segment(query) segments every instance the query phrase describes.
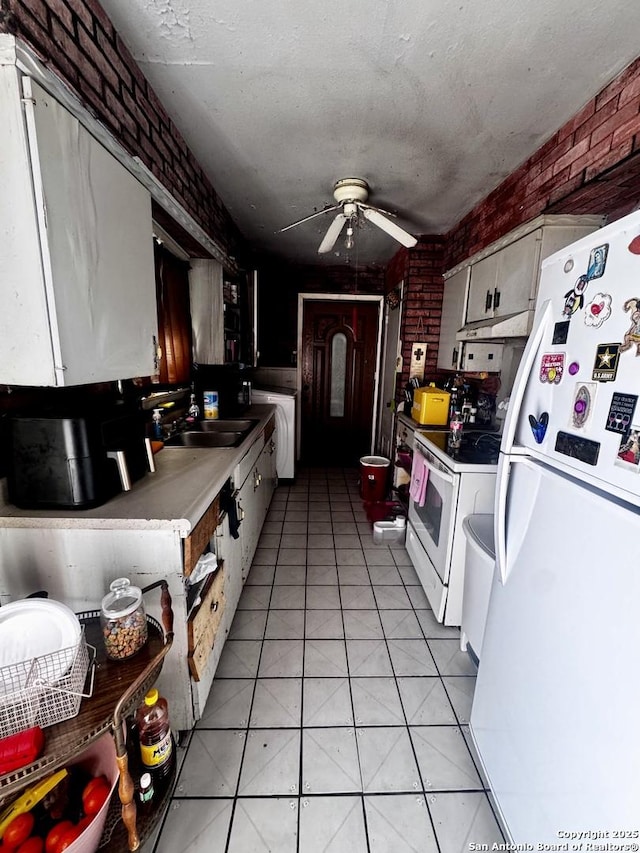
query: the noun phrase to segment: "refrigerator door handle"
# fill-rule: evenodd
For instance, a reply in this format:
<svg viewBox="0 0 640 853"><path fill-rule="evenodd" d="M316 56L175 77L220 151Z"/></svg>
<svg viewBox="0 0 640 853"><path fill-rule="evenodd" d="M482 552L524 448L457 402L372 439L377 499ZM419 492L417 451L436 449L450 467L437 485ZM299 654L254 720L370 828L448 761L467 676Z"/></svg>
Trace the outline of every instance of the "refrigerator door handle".
<svg viewBox="0 0 640 853"><path fill-rule="evenodd" d="M500 582L505 585L507 578L506 531L506 509L509 478L512 459L500 453L496 482L494 522L494 529L496 568Z"/></svg>
<svg viewBox="0 0 640 853"><path fill-rule="evenodd" d="M529 377L531 376L534 362L548 325L552 318L552 300L546 300L537 316L518 369L511 394L504 427L501 448L502 453L510 453L513 446L516 428L520 418L520 412Z"/></svg>

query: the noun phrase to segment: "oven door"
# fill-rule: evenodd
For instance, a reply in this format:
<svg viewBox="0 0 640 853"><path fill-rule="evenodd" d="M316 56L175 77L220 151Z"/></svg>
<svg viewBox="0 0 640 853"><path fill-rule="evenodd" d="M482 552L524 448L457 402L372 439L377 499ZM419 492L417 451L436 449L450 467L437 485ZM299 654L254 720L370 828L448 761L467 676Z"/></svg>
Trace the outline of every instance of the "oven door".
<svg viewBox="0 0 640 853"><path fill-rule="evenodd" d="M420 454L425 461L429 472L425 494L424 504L420 506L414 500L410 501L409 518L414 530L440 578L444 584L448 584L453 540L453 527L458 496L459 476L448 469L423 447L416 443L414 447L414 454Z"/></svg>

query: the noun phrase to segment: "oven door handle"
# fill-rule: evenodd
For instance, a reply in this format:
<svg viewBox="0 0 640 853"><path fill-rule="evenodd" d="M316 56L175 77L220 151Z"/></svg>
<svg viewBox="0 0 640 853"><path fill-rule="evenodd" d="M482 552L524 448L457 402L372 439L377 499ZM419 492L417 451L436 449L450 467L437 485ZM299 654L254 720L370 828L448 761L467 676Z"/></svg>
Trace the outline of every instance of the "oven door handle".
<svg viewBox="0 0 640 853"><path fill-rule="evenodd" d="M440 479L446 483L453 485L454 483L454 477L431 465L429 461L420 451L416 451L423 459L429 471L429 475L430 479L433 476Z"/></svg>

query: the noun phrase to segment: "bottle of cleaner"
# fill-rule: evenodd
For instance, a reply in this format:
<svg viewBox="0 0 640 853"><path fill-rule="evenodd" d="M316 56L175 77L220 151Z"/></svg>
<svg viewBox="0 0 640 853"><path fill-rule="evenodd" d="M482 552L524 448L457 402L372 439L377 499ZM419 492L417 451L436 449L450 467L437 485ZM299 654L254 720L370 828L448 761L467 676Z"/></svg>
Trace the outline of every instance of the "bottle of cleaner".
<svg viewBox="0 0 640 853"><path fill-rule="evenodd" d="M138 729L142 766L142 770L150 773L155 786L159 786L170 776L174 766L175 760L174 748L170 724L167 701L160 696L157 689L153 688L146 695L136 714L136 721Z"/></svg>

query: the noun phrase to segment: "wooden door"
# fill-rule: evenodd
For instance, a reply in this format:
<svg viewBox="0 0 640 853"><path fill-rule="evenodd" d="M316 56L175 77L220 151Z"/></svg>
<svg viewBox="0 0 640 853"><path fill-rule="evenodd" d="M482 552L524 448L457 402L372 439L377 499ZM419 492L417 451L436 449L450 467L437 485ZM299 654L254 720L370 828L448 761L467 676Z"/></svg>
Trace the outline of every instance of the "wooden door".
<svg viewBox="0 0 640 853"><path fill-rule="evenodd" d="M350 301L306 301L304 305L302 340L302 356L301 455L304 464L356 466L360 457L370 452L373 415L379 303Z"/></svg>

